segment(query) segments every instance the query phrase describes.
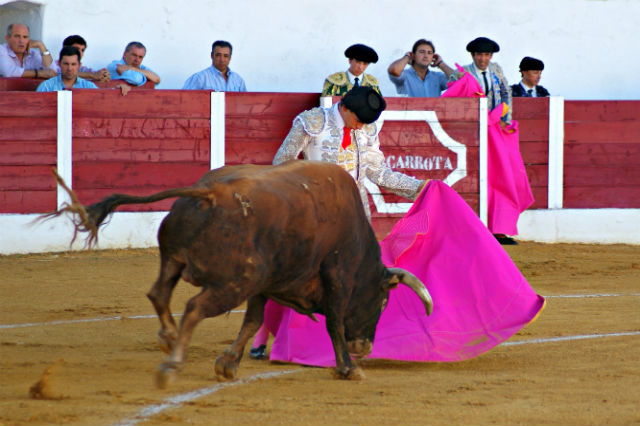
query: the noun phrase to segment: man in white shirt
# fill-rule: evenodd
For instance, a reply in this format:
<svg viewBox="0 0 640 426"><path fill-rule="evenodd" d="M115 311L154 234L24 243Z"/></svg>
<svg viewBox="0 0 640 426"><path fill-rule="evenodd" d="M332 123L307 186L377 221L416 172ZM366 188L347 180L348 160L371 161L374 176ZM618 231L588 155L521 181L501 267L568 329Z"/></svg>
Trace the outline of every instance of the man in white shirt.
<svg viewBox="0 0 640 426"><path fill-rule="evenodd" d="M42 41L34 40L30 40L29 28L25 24L19 23L13 23L8 26L5 38L6 44L0 45L0 77L21 77L40 78L47 79L53 77L57 74L52 57L45 45Z"/></svg>

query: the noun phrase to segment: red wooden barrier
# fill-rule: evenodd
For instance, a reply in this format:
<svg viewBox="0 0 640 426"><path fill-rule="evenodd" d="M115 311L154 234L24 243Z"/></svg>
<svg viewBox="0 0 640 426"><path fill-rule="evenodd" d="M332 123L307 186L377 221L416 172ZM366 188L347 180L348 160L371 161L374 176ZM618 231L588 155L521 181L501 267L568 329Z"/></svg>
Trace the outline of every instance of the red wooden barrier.
<svg viewBox="0 0 640 426"><path fill-rule="evenodd" d="M210 91L132 91L124 98L119 91L107 90L86 90L73 92L73 187L82 203L91 203L114 191L142 195L166 189L192 185L210 168ZM120 209L126 211L160 211L169 209L174 200L166 200L150 205L127 206Z"/></svg>
<svg viewBox="0 0 640 426"><path fill-rule="evenodd" d="M36 91L37 87L45 80L43 79L16 77L8 78L0 77L0 92L5 91ZM112 80L105 82L94 82L100 88L112 88L115 86L126 82L119 80ZM142 86L134 86L128 85L134 89L155 89L155 83L148 81Z"/></svg>
<svg viewBox="0 0 640 426"><path fill-rule="evenodd" d="M193 184L210 166L210 91L133 91L123 98L117 90L79 90L73 92L73 185L83 202L92 202L113 191L144 194L167 188ZM564 206L570 208L640 208L640 101L565 101ZM56 94L2 91L0 99L0 213L37 213L52 210L56 202L56 189L49 170L56 164ZM293 118L300 112L318 105L318 93L226 93L226 164L252 163L269 164L289 129ZM477 101L470 99L432 99L388 98L389 110L434 110L446 134L467 146L467 177L453 186L477 211L478 151ZM386 120L380 135L383 149L392 168L422 178L444 178L450 170L433 166L425 168L425 159L436 157L457 167L456 158L437 141L430 127L424 122L403 122ZM546 208L548 165L548 99L516 99L514 103L514 118L520 122L521 150L536 200L533 208ZM396 216L374 213L374 221L384 231ZM167 210L172 202L167 201L138 210ZM407 201L386 193L387 202Z"/></svg>
<svg viewBox="0 0 640 426"><path fill-rule="evenodd" d="M549 128L549 98L513 98L513 119L518 121L520 132L520 149L535 200L530 209L545 209L548 205L548 182Z"/></svg>
<svg viewBox="0 0 640 426"><path fill-rule="evenodd" d="M458 167L457 155L440 141L427 121L397 121L385 120L380 133L381 148L385 155L389 166L394 170L422 179L444 179ZM478 100L468 98L451 98L446 101L436 98L387 98L387 111L434 111L441 126L449 137L466 146L466 176L452 186L477 213L479 210L479 164L478 149L479 143ZM384 237L403 214L379 213L371 201L372 221L378 237ZM409 201L382 190L386 202L393 203Z"/></svg>
<svg viewBox="0 0 640 426"><path fill-rule="evenodd" d="M51 167L56 165L57 157L57 97L56 93L0 92L0 213L36 213L54 210L56 203L56 186L51 174Z"/></svg>
<svg viewBox="0 0 640 426"><path fill-rule="evenodd" d="M226 117L225 126L225 151L226 163L231 165L244 163L263 164L271 164L274 156L290 129L294 118L301 112L319 106L319 93L253 93L249 96L243 93L225 93L225 100Z"/></svg>
<svg viewBox="0 0 640 426"><path fill-rule="evenodd" d="M564 203L564 208L640 208L640 101L566 101L565 106Z"/></svg>

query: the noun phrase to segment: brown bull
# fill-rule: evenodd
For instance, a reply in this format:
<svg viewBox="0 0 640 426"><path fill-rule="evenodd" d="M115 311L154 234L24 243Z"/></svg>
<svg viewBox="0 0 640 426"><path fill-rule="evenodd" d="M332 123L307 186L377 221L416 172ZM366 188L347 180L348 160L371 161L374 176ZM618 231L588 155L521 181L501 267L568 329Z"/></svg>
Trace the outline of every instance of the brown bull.
<svg viewBox="0 0 640 426"><path fill-rule="evenodd" d="M46 216L50 217L69 212L75 213L76 231L89 231L89 244L96 241L98 228L109 214L122 204L148 203L171 197L179 197L160 226L158 238L161 261L160 275L148 294L161 322L159 337L161 347L170 354L157 373L158 385L163 387L173 380L184 362L186 350L194 328L202 319L219 315L247 301L247 310L237 339L215 362L215 372L219 378L234 378L246 344L262 324L265 304L268 298L315 319L314 313L325 314L327 329L335 351L337 377L357 379L363 374L353 363L350 355L363 356L370 352L377 324L391 288L401 282L412 288L425 303L427 314L431 312L433 302L423 284L408 271L383 266L377 240L365 214L357 187L349 174L331 163L293 161L277 166L240 165L224 167L207 173L192 187L165 191L146 197L114 194L86 208L80 204L62 180L57 178L73 198L71 204ZM202 288L201 292L189 300L178 329L169 308L172 291L180 278Z"/></svg>

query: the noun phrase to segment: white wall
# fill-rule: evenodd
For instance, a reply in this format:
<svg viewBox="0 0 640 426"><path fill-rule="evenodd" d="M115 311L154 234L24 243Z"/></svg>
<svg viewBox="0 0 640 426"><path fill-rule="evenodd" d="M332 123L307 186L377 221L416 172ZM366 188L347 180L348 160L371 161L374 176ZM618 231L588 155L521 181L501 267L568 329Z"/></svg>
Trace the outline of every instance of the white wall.
<svg viewBox="0 0 640 426"><path fill-rule="evenodd" d="M231 66L244 77L250 91L319 92L327 74L347 69L347 60L343 55L344 49L351 44L361 42L375 47L381 59L368 70L382 81L381 89L386 96L393 95L395 91L386 74L387 65L408 50L416 39L424 37L433 41L438 51L450 65L470 63L470 57L465 48L467 42L480 35L490 37L500 44L502 50L493 57L503 68L511 84L519 81L518 64L523 56L533 56L544 60L546 67L541 83L554 94L570 99L640 99L640 86L635 83L635 71L640 68L640 55L636 54L636 21L640 13L640 0L540 0L533 2L506 0L449 0L445 1L399 0L358 2L361 7L356 11L348 11L346 2L334 0L194 0L187 2L160 0L112 0L108 2L93 0L43 0L43 39L53 52L58 51L65 36L78 33L89 41L84 65L98 68L121 56L125 44L132 40L142 41L149 49L144 62L162 76L160 89L179 89L189 75L210 65L210 46L215 39L226 39L234 45L234 53Z"/></svg>

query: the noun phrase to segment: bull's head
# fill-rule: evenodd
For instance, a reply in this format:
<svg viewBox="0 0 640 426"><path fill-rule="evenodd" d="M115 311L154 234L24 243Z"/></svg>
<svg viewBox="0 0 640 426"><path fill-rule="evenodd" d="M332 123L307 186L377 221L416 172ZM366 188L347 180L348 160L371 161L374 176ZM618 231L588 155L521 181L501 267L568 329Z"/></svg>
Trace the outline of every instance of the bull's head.
<svg viewBox="0 0 640 426"><path fill-rule="evenodd" d="M345 319L345 338L347 342L347 350L353 357L363 357L371 352L377 324L388 299L389 291L401 283L412 289L425 305L426 315L430 315L433 309L433 301L428 291L422 282L414 275L407 271L400 268L382 268L385 270L380 274L381 280L378 287L362 286L357 286L350 301L349 310Z"/></svg>

